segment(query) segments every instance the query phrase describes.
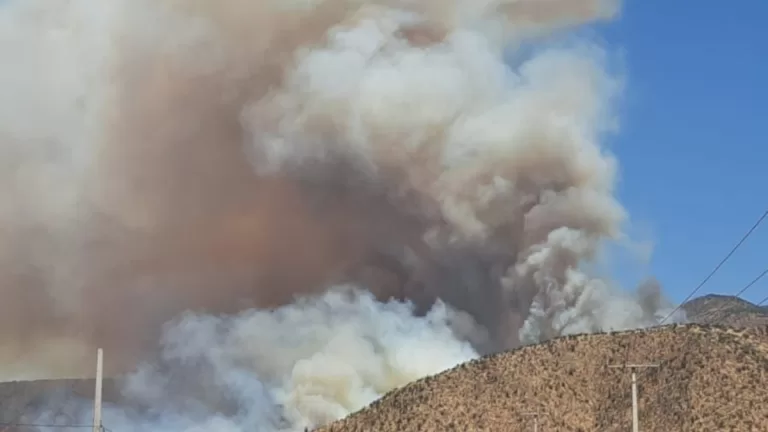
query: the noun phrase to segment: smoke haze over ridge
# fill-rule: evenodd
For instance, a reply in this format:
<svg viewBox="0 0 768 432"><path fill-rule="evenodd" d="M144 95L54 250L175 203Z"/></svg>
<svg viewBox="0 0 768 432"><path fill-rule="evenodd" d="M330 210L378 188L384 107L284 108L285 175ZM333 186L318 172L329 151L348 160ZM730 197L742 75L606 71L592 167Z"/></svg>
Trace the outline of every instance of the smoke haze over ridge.
<svg viewBox="0 0 768 432"><path fill-rule="evenodd" d="M3 377L86 375L93 346L104 346L113 372L132 370L142 361L176 364L196 359L229 390L238 382L259 383L238 394L235 405L264 406L264 416L213 418L232 430L260 425L276 429L315 425L356 410L392 388L483 353L507 349L563 334L654 325L670 308L653 282L630 294L584 269L606 241L621 241L625 212L613 195L617 163L600 143L602 135L616 126L612 108L621 91L621 80L607 72L605 52L588 41L539 49L514 68L504 62L504 53L551 32L615 15L617 2L596 0L371 1L133 0L84 1L12 0L0 7L0 51L7 64L0 73L0 189L5 199L0 202L0 363L8 365ZM183 406L167 430L188 430L208 410ZM149 399L155 390L133 386L136 399ZM267 398L256 405L252 390L261 387ZM318 372L335 366L343 370L334 378ZM202 341L186 351L178 343L197 339ZM356 324L341 328L336 313ZM398 357L415 356L416 367Z"/></svg>

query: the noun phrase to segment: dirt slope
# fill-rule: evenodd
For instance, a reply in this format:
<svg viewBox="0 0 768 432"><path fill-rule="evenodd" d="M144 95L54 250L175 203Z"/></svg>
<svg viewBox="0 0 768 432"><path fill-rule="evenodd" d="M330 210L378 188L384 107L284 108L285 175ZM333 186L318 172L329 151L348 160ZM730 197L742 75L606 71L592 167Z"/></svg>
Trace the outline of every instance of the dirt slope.
<svg viewBox="0 0 768 432"><path fill-rule="evenodd" d="M490 431L531 431L532 420L523 413L535 411L541 413L539 431L627 431L631 424L630 375L628 371L607 368L606 364L623 363L626 359L634 363L661 362L662 368L648 370L640 375L640 409L641 429L645 431L768 431L768 339L765 328L737 331L727 328L688 325L666 327L645 331L567 337L470 362L442 374L413 383L388 395L368 408L317 431L327 432ZM627 346L630 342L632 348L627 359Z"/></svg>
<svg viewBox="0 0 768 432"><path fill-rule="evenodd" d="M737 297L731 296L711 294L694 299L684 304L683 308L686 312L690 321L702 324L718 324L727 325L733 327L753 327L768 326L768 306L759 306Z"/></svg>

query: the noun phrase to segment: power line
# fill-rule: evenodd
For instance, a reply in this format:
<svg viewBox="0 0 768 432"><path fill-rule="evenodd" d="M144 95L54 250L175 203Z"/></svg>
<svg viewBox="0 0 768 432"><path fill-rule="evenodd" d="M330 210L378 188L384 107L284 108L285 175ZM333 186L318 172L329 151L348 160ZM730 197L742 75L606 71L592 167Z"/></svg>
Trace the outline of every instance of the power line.
<svg viewBox="0 0 768 432"><path fill-rule="evenodd" d="M99 402L94 405L94 421L99 422L89 425L70 425L42 424L24 423L19 421L25 416L27 408L34 402L34 399L28 402L22 406L14 420L10 422L0 422L0 432L6 432L9 427L37 427L60 428L68 428L72 429L83 428L89 428L95 431L101 431L108 430L101 425L101 416L100 409L101 400L102 350L98 348L97 370L96 385L95 389L94 400ZM73 379L69 379L67 383L65 394L70 394L79 380Z"/></svg>
<svg viewBox="0 0 768 432"><path fill-rule="evenodd" d="M733 247L697 286L690 292L686 298L660 321L657 325L660 326L667 322L667 320L676 314L720 269L754 232L763 222L768 216L768 208ZM760 280L768 273L768 268L734 295L738 297ZM632 348L634 338L630 338L625 353L625 363L629 362L629 354ZM639 372L641 376L648 372L647 369ZM760 303L768 301L768 296ZM721 319L725 318L729 315L726 313Z"/></svg>
<svg viewBox="0 0 768 432"><path fill-rule="evenodd" d="M768 274L768 268L765 268L759 275L754 278L741 289L737 293L734 297L737 297L743 293L758 282L764 277ZM710 325L716 325L726 319L737 312L726 312L724 315L710 323ZM758 306L762 305L762 303L768 302L768 296L759 302ZM730 298L726 301L733 301L733 298Z"/></svg>
<svg viewBox="0 0 768 432"><path fill-rule="evenodd" d="M730 303L738 300L741 295L767 275L768 275L768 267L765 269L748 283L740 290L728 298L724 301L726 306ZM731 315L737 312L731 312L729 313L726 309L726 313L721 317L719 319L713 320L714 321L708 324L715 325L720 322L727 318ZM761 306L763 303L768 302L768 297L766 297L756 304L757 306Z"/></svg>
<svg viewBox="0 0 768 432"><path fill-rule="evenodd" d="M28 400L19 410L18 414L14 417L12 421L8 422L0 422L0 432L5 432L11 427L20 427L25 424L21 421L27 413L27 408L33 404L35 399L33 396L32 400ZM66 395L72 393L75 385L75 380L67 380L66 386L63 391ZM26 383L22 381L18 381L13 383L14 388L19 385L26 385Z"/></svg>
<svg viewBox="0 0 768 432"><path fill-rule="evenodd" d="M667 320L676 314L683 306L687 302L710 280L741 246L763 222L768 216L768 208L741 238L736 244L714 268L688 295L685 299L660 321L657 325L660 326L667 322ZM629 363L629 355L632 349L633 342L633 338L629 338L625 352L625 363ZM750 284L737 294L738 296L751 286Z"/></svg>
<svg viewBox="0 0 768 432"><path fill-rule="evenodd" d="M733 297L737 297L753 286L768 274L768 268L767 268L749 282L732 297L726 301L734 301ZM716 325L736 313L735 311L727 312L724 315L710 323L710 325ZM662 386L656 390L657 394L663 393L663 390L676 382L672 382ZM757 303L757 306L760 306L768 301L768 296L767 296ZM637 379L639 379L649 371L645 370L639 373ZM683 344L687 345L691 343L690 339ZM668 363L671 359L666 359L663 363ZM688 350L684 347L683 352Z"/></svg>
<svg viewBox="0 0 768 432"><path fill-rule="evenodd" d="M761 306L765 303L768 302L768 296L767 296L761 300L761 301L757 303L757 306Z"/></svg>
<svg viewBox="0 0 768 432"><path fill-rule="evenodd" d="M693 297L720 269L751 235L768 216L768 209L762 215L740 240L730 251L717 265L696 287L682 302L659 323L659 325L663 325L668 319L681 309L683 305ZM740 293L746 290L749 286L744 289Z"/></svg>
<svg viewBox="0 0 768 432"><path fill-rule="evenodd" d="M637 378L636 369L659 368L659 364L629 364L625 363L618 365L608 365L608 368L616 368L629 369L631 372L632 420L632 432L639 432L639 422L638 401Z"/></svg>
<svg viewBox="0 0 768 432"><path fill-rule="evenodd" d="M765 276L768 274L768 268L766 268L763 272L746 285L744 288L734 295L734 297L738 297L760 280ZM768 301L768 297L765 298L765 299L760 302Z"/></svg>

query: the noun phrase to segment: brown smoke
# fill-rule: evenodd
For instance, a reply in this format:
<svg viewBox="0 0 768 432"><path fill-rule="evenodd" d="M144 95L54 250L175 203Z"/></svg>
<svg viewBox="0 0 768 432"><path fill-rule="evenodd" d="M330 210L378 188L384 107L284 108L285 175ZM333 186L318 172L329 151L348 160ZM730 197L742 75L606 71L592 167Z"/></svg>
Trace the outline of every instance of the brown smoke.
<svg viewBox="0 0 768 432"><path fill-rule="evenodd" d="M297 178L257 175L245 154L240 112L246 101L259 98L279 83L293 50L317 40L346 14L343 2L327 2L311 14L278 13L259 2L228 2L214 6L209 2L188 2L178 9L212 20L216 24L218 47L229 51L223 63L204 72L189 63L189 54L211 56L211 50L196 46L194 52L157 50L144 45L157 42L133 31L133 21L153 16L154 12L125 18L126 34L118 35L111 68L115 97L103 117L106 126L97 145L87 184L88 208L72 229L63 253L73 255L73 280L51 290L46 268L34 268L19 246L40 242L48 249L44 225L7 236L14 246L2 275L5 293L0 312L3 341L36 345L59 333L79 335L128 361L158 340L159 325L188 308L222 314L251 307L270 307L290 302L297 295L314 292L341 278L344 269L379 249L377 243L390 242L398 245L411 240L418 231L408 227L417 224L379 196L364 196L351 189L352 180L339 177L343 184L317 191ZM59 303L76 305L63 311ZM127 12L144 12L140 7Z"/></svg>
<svg viewBox="0 0 768 432"><path fill-rule="evenodd" d="M552 80L563 92L531 100L530 108L494 101L492 92L480 93L443 118L430 118L428 105L409 119L396 118L383 93L379 116L368 98L376 88L360 86L360 98L347 94L333 97L321 92L356 79L330 57L324 65L322 54L364 52L368 41L355 39L361 46L338 48L340 33L369 28L387 40L366 61L400 61L400 53L427 65L444 50L460 49L460 33L491 15L506 24L505 39L521 38L544 29L607 17L616 10L613 2L539 0L459 2L449 8L441 2L323 0L298 2L227 0L113 1L91 13L78 3L56 24L51 6L43 0L6 7L3 25L31 33L56 26L69 34L72 45L48 41L32 46L43 64L52 45L72 50L64 60L84 91L63 94L62 112L75 112L69 122L46 127L43 114L26 130L2 118L3 152L40 172L51 164L73 166L37 189L16 169L4 187L10 203L2 214L0 279L5 293L0 308L0 342L21 353L59 337L104 347L128 367L155 345L163 322L188 309L217 314L289 304L296 296L320 292L333 283L354 280L381 298L410 298L425 312L438 297L467 312L492 333L492 350L516 345L532 306L547 309L547 323L576 306L592 279L572 277L582 259L589 259L601 239L613 237L624 214L611 197L613 162L583 137L553 128L548 110L586 112L584 124L599 116L601 76L588 62L554 56L529 67L530 93L543 92ZM27 203L36 189L56 194L68 191L71 201L57 202L57 211ZM449 143L471 133L480 154L451 159ZM79 155L74 162L20 152L21 147L46 147ZM511 117L520 117L519 131L489 132ZM574 69L572 77L551 77L559 62ZM524 142L502 150L495 141ZM31 100L35 74L24 88ZM419 146L407 148L417 129ZM547 336L563 331L551 326ZM48 129L36 134L34 124ZM402 111L414 105L406 99Z"/></svg>

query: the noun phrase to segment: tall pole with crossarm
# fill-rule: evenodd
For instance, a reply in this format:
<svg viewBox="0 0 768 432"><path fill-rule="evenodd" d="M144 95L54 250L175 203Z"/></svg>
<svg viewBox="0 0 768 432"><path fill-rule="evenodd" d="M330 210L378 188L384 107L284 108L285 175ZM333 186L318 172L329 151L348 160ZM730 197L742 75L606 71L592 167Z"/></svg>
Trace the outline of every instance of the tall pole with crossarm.
<svg viewBox="0 0 768 432"><path fill-rule="evenodd" d="M657 364L622 364L618 365L609 365L608 368L616 368L631 369L631 383L632 405L632 432L639 432L639 417L638 408L637 385L636 369L649 368L656 368L660 366Z"/></svg>

